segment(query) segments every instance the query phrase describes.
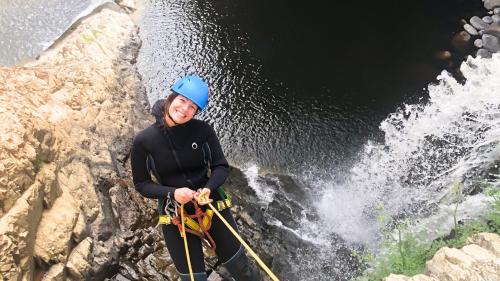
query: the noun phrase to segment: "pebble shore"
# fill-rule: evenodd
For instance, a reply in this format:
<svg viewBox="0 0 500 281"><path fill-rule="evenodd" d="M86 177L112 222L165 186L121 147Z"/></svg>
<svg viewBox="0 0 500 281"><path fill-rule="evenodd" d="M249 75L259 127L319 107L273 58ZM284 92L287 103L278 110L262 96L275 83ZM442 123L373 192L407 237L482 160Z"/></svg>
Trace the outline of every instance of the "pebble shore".
<svg viewBox="0 0 500 281"><path fill-rule="evenodd" d="M468 43L472 43L477 50L476 53L476 57L491 58L493 53L496 53L500 51L500 0L484 0L483 2L484 6L488 11L486 15L482 16L474 16L470 18L468 22L463 25L463 30L470 36L461 36Z"/></svg>

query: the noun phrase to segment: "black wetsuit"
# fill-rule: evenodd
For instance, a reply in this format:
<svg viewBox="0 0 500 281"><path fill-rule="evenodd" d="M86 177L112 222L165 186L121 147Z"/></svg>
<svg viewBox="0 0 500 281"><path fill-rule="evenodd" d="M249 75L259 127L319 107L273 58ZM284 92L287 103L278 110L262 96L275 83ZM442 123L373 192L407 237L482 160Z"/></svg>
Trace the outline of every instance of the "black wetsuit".
<svg viewBox="0 0 500 281"><path fill-rule="evenodd" d="M155 123L137 134L134 140L131 155L133 179L136 190L148 198L163 199L169 197L173 200L175 188L188 187L194 190L205 187L211 190L211 198L215 200L222 199L216 189L227 179L229 168L228 163L224 156L216 134L210 125L203 121L193 119L184 124L171 127L166 127L163 120L163 110L164 100L160 100L153 105L152 113L156 119ZM240 244L218 217L214 216L212 220L212 225L209 232L216 244L216 253L221 261L224 262L231 258L240 248ZM176 225L169 224L162 227L163 232L167 247L177 269L182 274L188 273L187 263L183 241ZM195 273L205 271L201 242L198 236L187 233L192 267ZM202 147L204 143L208 143L211 153L211 175L208 179L206 166ZM146 162L149 155L153 158L160 185L152 181ZM236 229L236 225L228 208L220 212L230 224ZM178 163L173 153L177 154Z"/></svg>

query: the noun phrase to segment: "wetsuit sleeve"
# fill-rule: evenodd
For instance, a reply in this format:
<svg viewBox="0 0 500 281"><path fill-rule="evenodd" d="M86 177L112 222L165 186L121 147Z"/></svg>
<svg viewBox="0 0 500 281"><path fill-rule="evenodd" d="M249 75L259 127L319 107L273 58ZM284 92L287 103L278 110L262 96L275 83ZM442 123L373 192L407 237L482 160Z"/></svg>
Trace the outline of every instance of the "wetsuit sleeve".
<svg viewBox="0 0 500 281"><path fill-rule="evenodd" d="M212 163L211 168L212 169L210 178L205 186L214 191L223 184L228 176L229 170L229 165L224 155L219 141L215 133L215 132L211 126L209 126L209 132L208 143L210 147Z"/></svg>
<svg viewBox="0 0 500 281"><path fill-rule="evenodd" d="M175 188L161 185L155 183L152 180L146 164L147 158L147 153L143 145L137 137L134 140L131 153L131 164L134 186L137 191L144 197L156 199L169 197L169 196L173 198L175 190Z"/></svg>

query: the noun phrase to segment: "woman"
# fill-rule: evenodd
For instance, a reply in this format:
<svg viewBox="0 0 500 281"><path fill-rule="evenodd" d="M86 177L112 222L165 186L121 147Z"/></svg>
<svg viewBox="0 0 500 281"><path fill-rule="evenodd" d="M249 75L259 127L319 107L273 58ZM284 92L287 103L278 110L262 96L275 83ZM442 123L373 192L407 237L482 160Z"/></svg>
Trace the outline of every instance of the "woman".
<svg viewBox="0 0 500 281"><path fill-rule="evenodd" d="M197 76L187 76L177 81L171 88L172 92L166 99L156 102L152 110L157 122L137 134L134 140L131 155L133 179L136 190L145 197L159 199L160 205L160 213L167 212L167 216L176 214L168 214L181 204L185 204L188 214L194 214L194 202L201 203L202 194L215 201L224 200L219 188L227 178L229 166L225 158L215 132L206 122L194 119L194 115L208 105L209 86ZM211 242L215 243L215 252L226 268L236 280L261 280L260 272L249 262L241 245L218 217L213 216L211 226L207 232ZM167 247L182 280L190 280L190 276L183 239L180 234L178 225L171 223L161 225ZM186 232L190 259L195 280L207 280L202 249L202 237ZM236 229L236 225L228 208L219 211L225 219ZM152 180L151 173L156 177L157 183Z"/></svg>

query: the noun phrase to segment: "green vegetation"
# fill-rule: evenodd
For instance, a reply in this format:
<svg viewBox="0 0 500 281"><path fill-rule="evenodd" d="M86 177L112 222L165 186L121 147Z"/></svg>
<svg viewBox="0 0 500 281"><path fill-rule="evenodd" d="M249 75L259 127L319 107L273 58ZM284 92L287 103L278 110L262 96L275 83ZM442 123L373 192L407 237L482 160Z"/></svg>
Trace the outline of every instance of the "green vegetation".
<svg viewBox="0 0 500 281"><path fill-rule="evenodd" d="M38 153L36 156L36 158L34 164L34 169L35 173L37 173L41 170L43 166L46 162L46 160L41 153Z"/></svg>
<svg viewBox="0 0 500 281"><path fill-rule="evenodd" d="M440 248L445 247L460 248L464 246L467 239L471 234L482 232L493 232L499 234L500 228L500 188L491 185L486 183L482 185L483 193L487 195L491 200L484 216L473 221L468 221L461 224L457 220L457 211L462 200L462 194L463 184L459 183L452 188L452 191L456 197L456 202L452 213L455 226L449 234L435 240L430 243L425 243L425 239L421 239L418 234L411 233L408 229L409 222L397 223L395 228L385 228L383 232L385 239L381 244L381 253L374 258L372 253L363 253L365 254L354 253L361 261L370 264L372 267L367 270L360 276L354 279L356 281L378 281L392 273L410 276L424 272L426 261L430 260ZM391 219L381 216L379 221L388 225L395 224Z"/></svg>

